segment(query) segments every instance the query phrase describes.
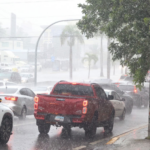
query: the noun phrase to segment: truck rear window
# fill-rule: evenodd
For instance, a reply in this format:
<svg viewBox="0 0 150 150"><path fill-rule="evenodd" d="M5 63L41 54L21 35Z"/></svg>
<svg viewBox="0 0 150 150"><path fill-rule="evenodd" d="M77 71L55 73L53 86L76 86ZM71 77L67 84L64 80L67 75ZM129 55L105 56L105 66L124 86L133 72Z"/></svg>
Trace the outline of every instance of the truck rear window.
<svg viewBox="0 0 150 150"><path fill-rule="evenodd" d="M66 84L57 84L55 88L54 89L53 93L51 94L56 94L67 95L71 95L86 96L93 96L93 91L91 86L78 85Z"/></svg>

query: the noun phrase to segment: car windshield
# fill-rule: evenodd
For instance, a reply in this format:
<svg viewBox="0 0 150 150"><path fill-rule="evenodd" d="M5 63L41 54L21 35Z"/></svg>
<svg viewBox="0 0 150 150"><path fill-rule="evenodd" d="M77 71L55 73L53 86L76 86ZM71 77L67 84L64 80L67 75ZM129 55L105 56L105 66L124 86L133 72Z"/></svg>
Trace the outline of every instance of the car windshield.
<svg viewBox="0 0 150 150"><path fill-rule="evenodd" d="M66 84L57 84L55 88L54 89L53 93L51 94L56 94L67 95L71 95L86 96L93 96L93 91L91 86L78 85Z"/></svg>
<svg viewBox="0 0 150 150"><path fill-rule="evenodd" d="M119 88L123 91L134 91L134 86L130 85L120 85Z"/></svg>
<svg viewBox="0 0 150 150"><path fill-rule="evenodd" d="M12 94L17 93L15 92L19 89L17 88L12 88L6 87L8 88L0 88L0 94Z"/></svg>

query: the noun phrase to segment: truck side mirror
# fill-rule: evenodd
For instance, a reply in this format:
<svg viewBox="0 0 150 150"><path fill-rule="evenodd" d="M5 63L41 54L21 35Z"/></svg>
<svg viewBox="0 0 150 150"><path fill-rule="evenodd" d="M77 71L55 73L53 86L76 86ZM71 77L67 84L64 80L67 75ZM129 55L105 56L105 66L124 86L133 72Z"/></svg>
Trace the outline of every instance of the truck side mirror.
<svg viewBox="0 0 150 150"><path fill-rule="evenodd" d="M114 98L114 96L112 95L108 95L108 100L113 100Z"/></svg>

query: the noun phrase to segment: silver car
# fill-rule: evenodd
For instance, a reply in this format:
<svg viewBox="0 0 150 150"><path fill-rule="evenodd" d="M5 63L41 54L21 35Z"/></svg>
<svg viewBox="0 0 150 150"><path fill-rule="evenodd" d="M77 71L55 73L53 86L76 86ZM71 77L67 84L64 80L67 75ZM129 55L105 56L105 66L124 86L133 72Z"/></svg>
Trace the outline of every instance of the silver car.
<svg viewBox="0 0 150 150"><path fill-rule="evenodd" d="M35 95L32 90L28 89L30 88L23 87L13 86L15 87L10 86L12 87L0 87L0 98L2 99L2 103L7 106L14 112L15 116L17 116L21 119L25 119L26 117L26 115L33 115L34 111L34 97Z"/></svg>

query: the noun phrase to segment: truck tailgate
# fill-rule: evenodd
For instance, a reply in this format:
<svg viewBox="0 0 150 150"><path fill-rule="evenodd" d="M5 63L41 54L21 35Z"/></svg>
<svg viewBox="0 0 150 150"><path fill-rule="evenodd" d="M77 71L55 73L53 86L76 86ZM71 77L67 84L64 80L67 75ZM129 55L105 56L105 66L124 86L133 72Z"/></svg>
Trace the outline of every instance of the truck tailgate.
<svg viewBox="0 0 150 150"><path fill-rule="evenodd" d="M54 114L58 115L56 114L63 115L80 115L82 114L83 102L86 99L83 97L62 96L50 95L37 95L39 98L38 106L38 110L36 111L45 113L50 114Z"/></svg>

